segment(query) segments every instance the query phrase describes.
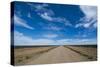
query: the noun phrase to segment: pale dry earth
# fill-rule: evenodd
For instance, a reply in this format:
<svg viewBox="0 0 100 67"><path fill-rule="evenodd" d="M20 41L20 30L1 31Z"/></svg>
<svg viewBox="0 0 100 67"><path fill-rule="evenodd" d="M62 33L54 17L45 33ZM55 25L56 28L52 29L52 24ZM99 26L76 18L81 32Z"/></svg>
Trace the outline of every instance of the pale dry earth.
<svg viewBox="0 0 100 67"><path fill-rule="evenodd" d="M96 48L88 47L81 47L67 46L68 47L64 46L59 46L53 47L54 46L50 47L44 47L40 48L42 47L36 48L29 48L19 49L15 49L15 65L20 65L35 64L44 64L57 63L72 62L88 61L93 61L97 60L97 50Z"/></svg>

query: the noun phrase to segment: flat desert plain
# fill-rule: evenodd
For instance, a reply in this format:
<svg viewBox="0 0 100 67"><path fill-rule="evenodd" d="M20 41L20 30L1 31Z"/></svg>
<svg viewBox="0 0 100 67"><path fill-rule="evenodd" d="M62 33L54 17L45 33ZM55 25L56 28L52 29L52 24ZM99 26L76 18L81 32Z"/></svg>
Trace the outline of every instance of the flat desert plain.
<svg viewBox="0 0 100 67"><path fill-rule="evenodd" d="M73 62L88 61L96 61L97 59L97 47L95 44L94 46L92 45L85 46L81 45L70 46L66 45L66 46L64 45L62 46L42 46L34 47L36 46L28 47L15 47L14 50L14 60L15 58L14 63L14 65L21 65L36 64L45 64L58 63Z"/></svg>

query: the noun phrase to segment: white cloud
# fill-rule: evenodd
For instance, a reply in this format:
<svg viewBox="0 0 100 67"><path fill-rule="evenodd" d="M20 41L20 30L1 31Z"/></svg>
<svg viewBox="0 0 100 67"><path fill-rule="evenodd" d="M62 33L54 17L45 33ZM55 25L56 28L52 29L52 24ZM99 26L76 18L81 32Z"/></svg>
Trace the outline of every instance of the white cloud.
<svg viewBox="0 0 100 67"><path fill-rule="evenodd" d="M57 41L60 43L58 44L63 45L88 45L86 44L90 45L95 44L97 43L96 40L97 39L62 39Z"/></svg>
<svg viewBox="0 0 100 67"><path fill-rule="evenodd" d="M75 28L81 27L88 28L92 28L90 27L95 28L97 27L96 23L97 25L97 20L93 18L89 18L91 19L85 17L83 18L82 18L78 21L81 22L77 24L76 23ZM95 27L93 26L95 23Z"/></svg>
<svg viewBox="0 0 100 67"><path fill-rule="evenodd" d="M49 14L45 12L45 13L39 15L44 19L49 21L53 21L53 18L48 15Z"/></svg>
<svg viewBox="0 0 100 67"><path fill-rule="evenodd" d="M38 4L33 6L38 10L45 9L43 8L48 7L48 4Z"/></svg>
<svg viewBox="0 0 100 67"><path fill-rule="evenodd" d="M50 39L36 39L38 40L34 40L33 43L35 45L55 45L55 41Z"/></svg>
<svg viewBox="0 0 100 67"><path fill-rule="evenodd" d="M20 45L18 46L23 45L31 45L33 43L33 39L30 37L24 35L24 34L17 31L15 31L14 34L14 44L16 45Z"/></svg>
<svg viewBox="0 0 100 67"><path fill-rule="evenodd" d="M56 41L61 45L65 45L66 44L67 45L71 39L61 39Z"/></svg>
<svg viewBox="0 0 100 67"><path fill-rule="evenodd" d="M89 44L92 45L93 44L97 44L97 43L96 39L81 39L76 42L79 44L83 44L81 45L87 44L85 45Z"/></svg>
<svg viewBox="0 0 100 67"><path fill-rule="evenodd" d="M55 38L59 36L56 34L45 34L44 37L49 38Z"/></svg>
<svg viewBox="0 0 100 67"><path fill-rule="evenodd" d="M86 17L91 18L92 16L92 18L97 16L97 8L94 6L80 6L80 8L86 16Z"/></svg>
<svg viewBox="0 0 100 67"><path fill-rule="evenodd" d="M93 27L91 28L96 28L97 24L96 26L97 20L97 8L94 6L80 6L81 11L83 12L85 16L83 17L78 21L79 23L75 25L75 28L81 27L88 28Z"/></svg>
<svg viewBox="0 0 100 67"><path fill-rule="evenodd" d="M16 31L14 33L14 44L17 46L24 46L22 45L26 46L24 45L28 46L31 45L35 46L38 45L36 46L41 45L55 45L55 41L51 39L42 39L44 38L38 39L34 39L28 36L27 36L20 32Z"/></svg>
<svg viewBox="0 0 100 67"><path fill-rule="evenodd" d="M50 14L49 16L50 12L49 14L46 12L39 14L43 19L53 22L59 22L65 24L65 26L72 26L72 25L69 21L62 17L54 17L53 15L53 18Z"/></svg>
<svg viewBox="0 0 100 67"><path fill-rule="evenodd" d="M39 38L41 39L34 39L28 36L27 36L20 32L16 31L14 33L14 45L17 46L35 46L42 45L40 46L45 45L78 45L82 44L80 45L91 44L96 44L96 39L62 39L58 40L48 39Z"/></svg>
<svg viewBox="0 0 100 67"><path fill-rule="evenodd" d="M45 3L41 4L34 4L28 3L26 4L32 7L32 8L36 8L38 10L45 9L43 8L48 7L48 4Z"/></svg>
<svg viewBox="0 0 100 67"><path fill-rule="evenodd" d="M20 26L21 26L25 28L33 30L34 28L28 25L26 21L25 20L21 18L16 15L14 15L14 24Z"/></svg>
<svg viewBox="0 0 100 67"><path fill-rule="evenodd" d="M50 5L46 4L36 4L38 5L34 5L35 9L35 10L40 17L48 21L53 22L57 22L65 24L65 26L72 26L72 25L66 18L62 17L58 17L56 16L55 18L55 14L53 10L46 8L47 7Z"/></svg>

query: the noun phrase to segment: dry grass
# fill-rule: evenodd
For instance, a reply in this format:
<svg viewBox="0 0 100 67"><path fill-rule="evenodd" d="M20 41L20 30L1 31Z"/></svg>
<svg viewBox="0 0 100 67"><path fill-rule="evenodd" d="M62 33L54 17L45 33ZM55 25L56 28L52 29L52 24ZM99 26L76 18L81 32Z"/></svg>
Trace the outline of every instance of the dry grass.
<svg viewBox="0 0 100 67"><path fill-rule="evenodd" d="M28 62L28 59L29 61L32 57L33 60L40 56L42 54L49 51L50 50L56 47L35 47L29 48L25 47L27 48L15 48L14 51L15 65L26 64L24 63Z"/></svg>
<svg viewBox="0 0 100 67"><path fill-rule="evenodd" d="M58 63L67 62L71 62L86 61L93 61L97 60L97 47L93 47L89 46L90 47L78 46L46 46L48 47L44 46L46 47L42 46L44 47L28 47L14 48L14 53L15 65L19 65L32 64L37 64L52 63Z"/></svg>
<svg viewBox="0 0 100 67"><path fill-rule="evenodd" d="M75 51L75 52L87 57L89 59L93 60L97 60L97 47L87 46L89 47L81 46L66 46L64 47L71 49L69 50Z"/></svg>

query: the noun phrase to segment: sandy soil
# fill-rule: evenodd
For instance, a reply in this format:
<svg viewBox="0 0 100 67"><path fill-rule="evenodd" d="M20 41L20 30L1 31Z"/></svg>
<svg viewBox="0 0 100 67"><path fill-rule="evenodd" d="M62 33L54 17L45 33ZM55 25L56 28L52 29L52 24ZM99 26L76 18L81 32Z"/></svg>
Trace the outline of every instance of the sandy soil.
<svg viewBox="0 0 100 67"><path fill-rule="evenodd" d="M14 59L15 65L19 65L22 64L20 65L27 63L25 62L29 62L27 61L31 59L31 58L35 58L34 59L41 55L42 54L49 51L50 50L51 50L57 47L37 47L39 48L35 47L31 47L33 48L15 48L14 51L14 57L15 61Z"/></svg>
<svg viewBox="0 0 100 67"><path fill-rule="evenodd" d="M85 47L84 48L82 47L76 47L72 46L74 47L70 46L66 47L64 46L59 46L57 47L47 47L35 49L36 48L29 48L21 50L19 49L18 51L16 48L15 53L15 65L19 65L34 64L42 64L57 63L72 62L87 61L91 61L96 60L97 53L96 48L93 48L89 47L91 48L87 47L89 48ZM74 50L69 49L71 48L74 49ZM89 58L89 57L93 57L94 58ZM67 47L71 47L69 48Z"/></svg>
<svg viewBox="0 0 100 67"><path fill-rule="evenodd" d="M81 47L75 46L77 47L73 46L66 46L73 49L77 51L90 57L92 57L93 60L96 60L97 58L97 49L94 47Z"/></svg>

